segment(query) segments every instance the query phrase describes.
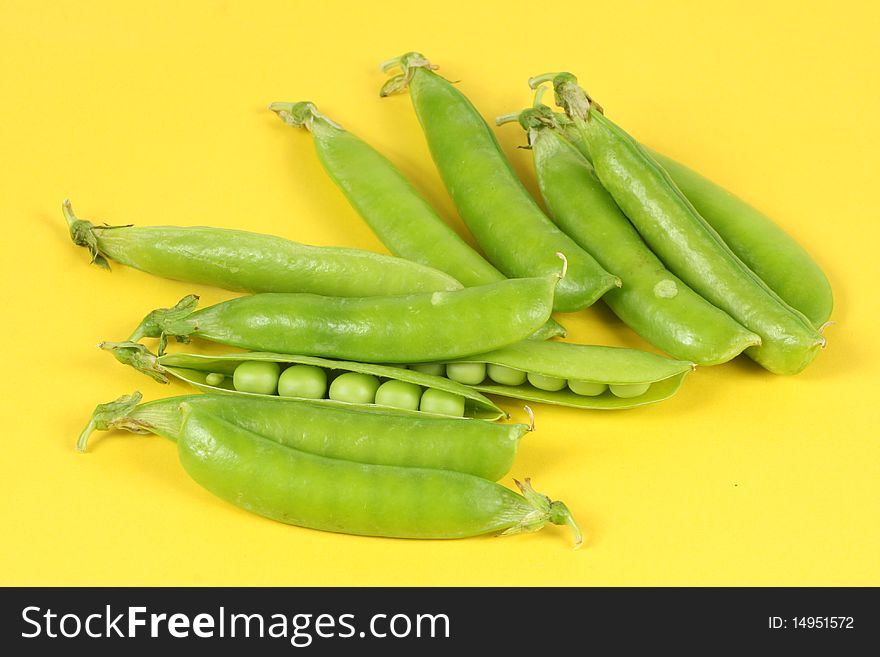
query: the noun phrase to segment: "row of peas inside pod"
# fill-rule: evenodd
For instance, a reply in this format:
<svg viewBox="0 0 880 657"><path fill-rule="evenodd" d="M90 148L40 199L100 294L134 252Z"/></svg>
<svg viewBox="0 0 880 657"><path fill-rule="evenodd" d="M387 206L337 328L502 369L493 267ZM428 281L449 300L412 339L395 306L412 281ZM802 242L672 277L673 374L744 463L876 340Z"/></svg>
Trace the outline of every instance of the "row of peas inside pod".
<svg viewBox="0 0 880 657"><path fill-rule="evenodd" d="M495 420L505 414L485 393L529 401L591 409L624 409L658 402L676 393L686 375L694 370L693 362L679 361L636 349L533 340L526 340L491 352L447 362L383 365L279 353L251 352L210 355L191 353L170 353L155 357L141 343L103 343L118 359L165 383L170 375L206 391L320 400L325 402L389 407L409 411Z"/></svg>
<svg viewBox="0 0 880 657"><path fill-rule="evenodd" d="M465 400L463 396L433 388L423 388L415 383L390 378L383 381L376 375L359 372L328 370L316 365L292 364L283 369L278 362L266 361L245 361L236 366L232 379L232 385L236 391L298 398L317 399L328 399L357 404L371 404L407 410L431 412L447 415L464 416ZM219 373L210 373L205 378L207 385L222 386L226 383L226 375Z"/></svg>

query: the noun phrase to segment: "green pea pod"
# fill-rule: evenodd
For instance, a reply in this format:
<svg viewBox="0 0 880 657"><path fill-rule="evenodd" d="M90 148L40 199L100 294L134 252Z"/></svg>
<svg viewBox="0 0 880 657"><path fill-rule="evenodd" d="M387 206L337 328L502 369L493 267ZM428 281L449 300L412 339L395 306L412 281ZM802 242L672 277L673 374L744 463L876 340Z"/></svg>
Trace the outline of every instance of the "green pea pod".
<svg viewBox="0 0 880 657"><path fill-rule="evenodd" d="M454 470L496 481L510 471L520 439L531 429L527 424L506 424L401 413L390 411L337 406L317 402L245 395L207 394L171 397L140 404L140 392L98 406L78 442L78 450L85 451L90 434L95 430L123 429L138 433L150 432L176 441L180 439L183 417L181 407L183 403L286 446L313 454L363 463Z"/></svg>
<svg viewBox="0 0 880 657"><path fill-rule="evenodd" d="M553 80L557 104L564 108L587 146L596 175L651 248L666 266L702 296L761 337L761 344L747 348L744 352L766 369L777 374L795 374L803 370L817 355L825 340L803 314L788 305L737 257L718 234L700 215L664 170L638 142L605 117L597 106L578 85L573 75L565 73L544 75L532 79L533 85Z"/></svg>
<svg viewBox="0 0 880 657"><path fill-rule="evenodd" d="M289 126L306 128L311 135L318 156L324 168L352 205L386 247L395 255L445 272L469 287L502 281L506 277L473 249L445 222L405 176L384 156L365 142L319 112L312 102L293 103L274 103L269 106ZM565 335L565 329L552 319L533 337L541 339Z"/></svg>
<svg viewBox="0 0 880 657"><path fill-rule="evenodd" d="M429 539L452 539L491 533L512 534L536 531L547 523L566 524L574 531L577 546L581 535L566 505L535 492L527 481L520 485L523 496L481 477L448 470L368 464L320 456L287 447L184 402L180 405L184 417L176 444L181 465L197 483L224 500L246 510L280 522L327 531L361 535Z"/></svg>
<svg viewBox="0 0 880 657"><path fill-rule="evenodd" d="M148 314L129 339L134 342L144 337L160 338L159 353L163 353L169 335L183 341L193 336L228 345L254 350L328 357L354 361L395 363L446 360L489 350L527 338L549 319L558 275L540 278L511 279L488 285L452 291L390 296L344 298L304 294L265 293L233 299L196 311L197 297L191 294L171 309L159 309Z"/></svg>
<svg viewBox="0 0 880 657"><path fill-rule="evenodd" d="M473 357L460 359L456 362L496 364L520 372L562 380L567 387L554 391L543 390L527 383L520 385L503 385L488 379L472 387L481 392L519 399L587 409L607 410L632 408L661 401L670 397L678 390L684 377L696 367L692 362L674 360L636 349L556 342L541 342L527 341ZM594 396L577 394L572 389L572 382L598 384L609 388ZM613 392L631 386L640 386L646 388L640 395L622 397Z"/></svg>
<svg viewBox="0 0 880 657"><path fill-rule="evenodd" d="M251 352L211 355L188 353L170 353L157 357L149 352L143 345L135 343L108 343L99 345L109 351L121 362L131 366L161 382L168 383L168 374L205 392L214 393L226 393L235 397L264 398L277 399L277 395L270 395L234 390L232 378L237 367L243 362L273 362L286 365L293 364L313 365L335 374L342 372L356 372L411 383L426 389L434 389L463 397L465 401L465 417L497 421L507 414L489 399L467 386L445 378L403 368L376 364L334 360L298 355L258 352ZM329 399L318 399L314 403L341 408L358 408L392 410L373 404L357 404ZM395 413L413 416L430 415L425 411L409 411L396 408ZM222 381L215 385L209 384L206 379L212 374L224 375Z"/></svg>
<svg viewBox="0 0 880 657"><path fill-rule="evenodd" d="M833 307L833 293L826 275L805 249L790 235L763 213L729 191L675 160L643 145L648 152L666 172L701 216L720 236L728 247L786 303L803 314L820 330L830 318ZM590 157L587 145L576 128L570 123L562 126L568 139L586 158ZM558 113L556 117L569 118Z"/></svg>
<svg viewBox="0 0 880 657"><path fill-rule="evenodd" d="M76 218L68 201L64 201L63 210L74 243L89 249L94 264L108 269L110 260L165 278L215 286L230 290L253 292L300 292L334 296L356 297L383 296L461 289L462 284L441 271L400 258L349 248L309 246L274 236L236 230L205 227L153 226L101 226Z"/></svg>
<svg viewBox="0 0 880 657"><path fill-rule="evenodd" d="M714 365L728 361L750 346L760 344L760 338L703 298L667 269L648 247L596 177L589 162L566 138L558 128L555 115L549 107L541 105L498 120L517 120L528 133L540 190L555 222L605 267L619 273L624 286L606 293L602 299L618 317L650 343L677 358L692 361L700 365Z"/></svg>
<svg viewBox="0 0 880 657"><path fill-rule="evenodd" d="M828 322L833 306L833 295L829 281L819 266L802 246L767 216L735 195L682 164L655 151L650 151L700 214L740 259L789 305L803 313L817 328Z"/></svg>
<svg viewBox="0 0 880 657"><path fill-rule="evenodd" d="M478 254L444 221L404 175L384 156L361 139L319 112L312 102L293 103L274 103L270 106L289 126L306 128L312 136L315 149L324 168L352 205L384 244L396 255L446 272L468 287L504 280L505 276Z"/></svg>
<svg viewBox="0 0 880 657"><path fill-rule="evenodd" d="M505 274L512 277L526 277L544 275L556 270L556 253L564 253L569 262L569 273L559 284L554 305L555 311L572 312L589 306L609 290L620 285L620 280L605 270L547 218L516 176L500 148L493 132L467 98L450 83L433 72L434 66L419 53L409 53L383 64L383 71L398 67L403 71L386 82L382 92L383 96L408 88L414 106L438 170L463 219L489 260Z"/></svg>

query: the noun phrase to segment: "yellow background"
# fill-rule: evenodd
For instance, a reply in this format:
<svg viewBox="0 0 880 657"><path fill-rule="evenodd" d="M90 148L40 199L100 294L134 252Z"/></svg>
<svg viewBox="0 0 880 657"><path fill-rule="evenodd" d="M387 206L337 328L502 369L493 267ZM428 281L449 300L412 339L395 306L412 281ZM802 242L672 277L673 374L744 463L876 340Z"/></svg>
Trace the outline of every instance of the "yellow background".
<svg viewBox="0 0 880 657"><path fill-rule="evenodd" d="M2 521L0 568L2 584L387 585L880 585L880 447L878 443L878 115L878 13L868 2L442 2L45 2L0 1L0 218L3 228ZM548 70L571 69L612 117L642 141L699 169L765 210L809 248L832 281L837 301L827 349L805 373L789 379L771 375L744 360L697 371L668 403L629 412L581 412L545 406L537 408L538 432L525 439L511 476L531 476L539 489L567 502L586 531L586 545L575 553L565 528L552 527L532 536L424 542L335 535L272 523L218 501L187 478L167 440L120 433L96 435L88 455L76 455L72 444L95 404L139 388L147 399L188 392L182 385L163 387L119 365L93 345L101 339L123 339L146 312L195 290L205 306L232 296L224 291L157 279L119 265L110 274L87 265L87 254L70 243L59 206L67 195L81 217L116 224L204 224L270 232L307 243L383 249L320 169L307 133L284 127L265 107L270 101L306 99L387 154L457 227L461 227L430 160L407 96L379 99L379 61L411 49L423 50L490 118L528 103L527 77ZM603 307L562 318L574 341L645 346ZM531 190L535 181L521 131L508 125L496 133Z"/></svg>

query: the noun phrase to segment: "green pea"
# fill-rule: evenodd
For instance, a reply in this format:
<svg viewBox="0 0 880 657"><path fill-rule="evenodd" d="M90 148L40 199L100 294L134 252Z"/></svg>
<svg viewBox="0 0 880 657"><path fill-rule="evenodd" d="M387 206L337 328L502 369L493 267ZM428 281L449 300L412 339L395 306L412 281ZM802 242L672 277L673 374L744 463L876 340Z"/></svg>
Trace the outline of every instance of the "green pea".
<svg viewBox="0 0 880 657"><path fill-rule="evenodd" d="M310 365L296 364L288 368L281 374L278 384L278 395L285 397L294 397L314 399L323 399L327 391L327 374L322 368Z"/></svg>
<svg viewBox="0 0 880 657"><path fill-rule="evenodd" d="M448 378L463 384L474 385L480 384L486 377L486 363L449 363L446 367L446 375Z"/></svg>
<svg viewBox="0 0 880 657"><path fill-rule="evenodd" d="M413 364L410 364L409 369L422 373L442 377L446 375L446 365L443 363L417 363Z"/></svg>
<svg viewBox="0 0 880 657"><path fill-rule="evenodd" d="M612 394L620 398L633 398L643 395L650 388L650 383L642 383L638 384L625 384L609 385L609 388Z"/></svg>
<svg viewBox="0 0 880 657"><path fill-rule="evenodd" d="M334 400L347 402L372 404L375 400L377 390L380 384L378 377L372 375L353 372L346 372L334 379L329 388L329 397Z"/></svg>
<svg viewBox="0 0 880 657"><path fill-rule="evenodd" d="M465 408L465 400L462 396L437 389L429 388L422 394L419 406L419 410L427 412L442 414L452 416L463 416Z"/></svg>
<svg viewBox="0 0 880 657"><path fill-rule="evenodd" d="M524 384L527 380L527 376L526 372L502 365L492 364L488 364L487 368L487 372L490 379L502 385L517 386Z"/></svg>
<svg viewBox="0 0 880 657"><path fill-rule="evenodd" d="M608 387L606 384L586 381L568 380L568 386L573 393L584 396L598 396L605 392Z"/></svg>
<svg viewBox="0 0 880 657"><path fill-rule="evenodd" d="M531 372L527 374L527 378L531 385L541 390L548 391L559 391L566 387L567 383L565 379L558 377L549 376Z"/></svg>
<svg viewBox="0 0 880 657"><path fill-rule="evenodd" d="M379 386L375 396L375 403L378 405L411 410L418 410L421 396L421 387L415 384L407 382L395 380L389 380Z"/></svg>
<svg viewBox="0 0 880 657"><path fill-rule="evenodd" d="M210 373L206 375L205 380L206 384L213 386L217 386L223 383L225 379L225 375L218 373Z"/></svg>
<svg viewBox="0 0 880 657"><path fill-rule="evenodd" d="M237 391L264 394L276 394L280 371L280 366L277 362L263 361L245 361L236 367L233 376L233 385Z"/></svg>

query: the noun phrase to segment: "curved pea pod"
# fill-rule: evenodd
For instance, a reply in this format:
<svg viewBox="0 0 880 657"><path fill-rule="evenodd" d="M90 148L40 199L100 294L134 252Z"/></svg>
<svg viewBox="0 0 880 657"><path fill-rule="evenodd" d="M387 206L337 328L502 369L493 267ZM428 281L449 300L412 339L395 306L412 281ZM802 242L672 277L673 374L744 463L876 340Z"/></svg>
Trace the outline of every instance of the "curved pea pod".
<svg viewBox="0 0 880 657"><path fill-rule="evenodd" d="M192 336L232 346L259 351L300 354L365 362L401 363L452 359L492 349L526 339L549 319L558 275L525 279L510 279L487 285L451 291L392 296L360 297L332 297L308 294L265 293L231 299L197 311L198 296L189 295L172 308L153 311L147 315L128 340L135 341L145 337L160 338L159 353L163 352L169 335L185 342Z"/></svg>
<svg viewBox="0 0 880 657"><path fill-rule="evenodd" d="M137 392L96 408L78 443L78 450L85 451L89 437L94 430L122 429L137 433L149 432L177 441L181 436L183 403L286 446L317 455L363 463L453 470L496 481L510 471L520 439L532 428L524 424L507 424L392 412L284 398L267 398L251 395L201 394L172 397L141 403L141 395Z"/></svg>
<svg viewBox="0 0 880 657"><path fill-rule="evenodd" d="M260 352L250 352L210 355L187 353L170 353L157 357L149 352L145 346L135 343L104 343L99 346L109 351L121 362L131 366L161 382L167 382L168 375L185 382L205 392L228 394L232 396L277 399L277 395L271 395L238 391L233 388L233 373L242 362L271 362L287 365L296 364L317 366L332 373L355 372L414 384L424 389L435 389L463 397L465 401L465 417L493 421L506 417L506 413L491 400L470 387L442 377L393 366L327 359L307 356ZM316 399L313 403L341 408L364 408L412 416L432 415L425 411L410 411L402 409L392 409L374 404L358 404L330 399ZM215 385L209 384L206 379L213 374L223 375L223 380Z"/></svg>
<svg viewBox="0 0 880 657"><path fill-rule="evenodd" d="M180 405L183 416L176 445L181 464L193 480L220 498L240 508L280 522L320 530L360 535L431 539L453 539L492 533L506 535L537 531L548 523L567 525L573 530L577 546L581 541L580 532L567 506L534 491L527 481L520 485L522 495L481 477L448 470L359 463L312 454L282 445L184 402Z"/></svg>
<svg viewBox="0 0 880 657"><path fill-rule="evenodd" d="M517 177L501 149L493 132L471 102L452 84L434 72L435 67L423 55L411 52L387 62L382 69L388 71L398 67L402 71L387 81L380 94L385 96L407 88L439 173L462 218L491 263L510 277L527 277L544 275L556 270L556 253L564 253L569 262L568 275L560 282L554 304L554 311L573 312L591 305L609 290L621 285L620 279L607 271L563 232L545 215Z"/></svg>
<svg viewBox="0 0 880 657"><path fill-rule="evenodd" d="M64 201L63 209L73 243L88 248L94 264L109 270L110 260L165 278L215 286L230 290L252 292L300 292L335 296L364 297L459 289L463 286L455 279L439 270L401 258L350 248L311 246L270 235L243 231L199 226L117 226L95 225L74 215L69 201Z"/></svg>
<svg viewBox="0 0 880 657"><path fill-rule="evenodd" d="M610 388L596 396L578 395L568 387L555 391L542 390L528 383L514 386L498 384L488 379L472 387L481 392L531 401L588 409L607 410L632 408L662 401L672 396L679 388L685 376L696 368L692 362L669 359L649 352L626 348L555 342L538 342L528 341L477 356L456 361L499 365L523 372L570 381L611 386L648 386L642 394L625 398L615 395Z"/></svg>

